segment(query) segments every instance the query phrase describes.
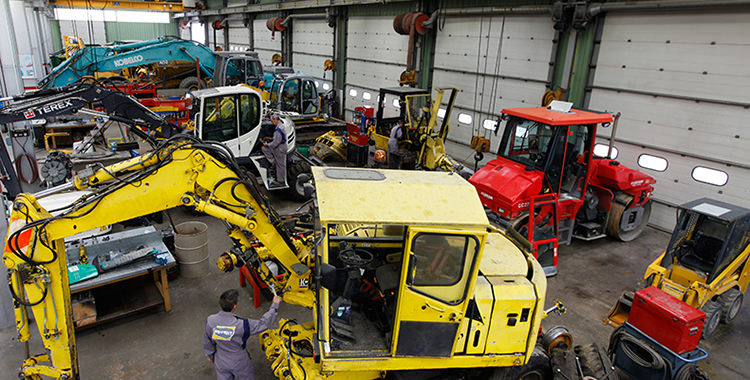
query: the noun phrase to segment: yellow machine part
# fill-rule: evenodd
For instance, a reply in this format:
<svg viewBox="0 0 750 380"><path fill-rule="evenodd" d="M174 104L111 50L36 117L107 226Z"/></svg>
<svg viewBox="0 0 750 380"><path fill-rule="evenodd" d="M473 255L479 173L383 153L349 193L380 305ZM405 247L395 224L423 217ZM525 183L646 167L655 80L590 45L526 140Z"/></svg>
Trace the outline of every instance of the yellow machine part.
<svg viewBox="0 0 750 380"><path fill-rule="evenodd" d="M495 298L495 302L492 312L492 319L485 354L500 354L523 353L527 350L529 341L529 332L533 323L533 317L537 300L533 286L526 278L520 276L516 278L502 277L488 277L489 281L492 285Z"/></svg>

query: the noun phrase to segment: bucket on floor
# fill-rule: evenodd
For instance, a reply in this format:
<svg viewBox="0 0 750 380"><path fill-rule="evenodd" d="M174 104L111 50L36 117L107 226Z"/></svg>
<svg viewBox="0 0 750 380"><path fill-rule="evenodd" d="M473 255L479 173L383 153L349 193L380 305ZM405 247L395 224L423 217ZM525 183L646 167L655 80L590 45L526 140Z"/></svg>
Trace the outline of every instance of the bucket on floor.
<svg viewBox="0 0 750 380"><path fill-rule="evenodd" d="M201 277L209 273L208 257L207 226L205 223L196 221L187 221L179 224L175 226L175 252L176 258L180 266L180 271L183 276L190 278Z"/></svg>

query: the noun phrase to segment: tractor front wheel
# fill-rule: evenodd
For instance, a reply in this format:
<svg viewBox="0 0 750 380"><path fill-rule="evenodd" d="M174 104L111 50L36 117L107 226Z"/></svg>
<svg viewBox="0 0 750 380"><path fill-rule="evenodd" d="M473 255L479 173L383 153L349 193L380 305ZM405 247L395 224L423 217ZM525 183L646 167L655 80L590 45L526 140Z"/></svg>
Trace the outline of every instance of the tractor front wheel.
<svg viewBox="0 0 750 380"><path fill-rule="evenodd" d="M728 323L735 319L738 314L740 309L742 305L743 298L743 294L739 290L735 289L730 289L718 297L718 302L721 306L721 322Z"/></svg>
<svg viewBox="0 0 750 380"><path fill-rule="evenodd" d="M720 304L713 301L709 301L700 309L705 313L706 317L704 323L702 335L702 339L707 339L714 333L718 326L721 319L722 309Z"/></svg>

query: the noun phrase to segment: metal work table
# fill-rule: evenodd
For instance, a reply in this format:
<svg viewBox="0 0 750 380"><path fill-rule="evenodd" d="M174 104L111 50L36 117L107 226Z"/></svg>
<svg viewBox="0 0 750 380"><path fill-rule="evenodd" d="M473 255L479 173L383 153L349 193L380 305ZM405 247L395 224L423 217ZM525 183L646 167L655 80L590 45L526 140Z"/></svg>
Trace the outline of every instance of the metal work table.
<svg viewBox="0 0 750 380"><path fill-rule="evenodd" d="M157 264L154 258L146 258L100 274L96 277L70 285L71 294L92 290L98 291L108 285L122 285L124 289L107 292L102 290L101 300L97 300L97 313L96 322L82 327L88 327L137 313L163 304L166 312L171 310L171 306L166 270L176 266L176 261L161 239L161 233L152 226L83 239L83 245L90 264L96 256L113 251L122 253L133 251L141 247L152 247L167 254L166 264ZM117 284L151 274L159 294L154 297L153 287L144 285L142 280L140 285L128 286L134 284ZM65 250L69 264L79 262L79 246L73 244ZM133 297L127 297L121 290L134 291L130 293L150 292L152 294L138 294ZM105 309L100 315L100 308Z"/></svg>

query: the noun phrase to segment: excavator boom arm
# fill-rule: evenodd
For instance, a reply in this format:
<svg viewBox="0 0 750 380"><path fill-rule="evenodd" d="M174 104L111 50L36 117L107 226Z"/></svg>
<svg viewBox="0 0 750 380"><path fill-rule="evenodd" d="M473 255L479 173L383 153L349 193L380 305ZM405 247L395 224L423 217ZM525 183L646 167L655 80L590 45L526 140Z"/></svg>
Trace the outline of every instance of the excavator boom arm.
<svg viewBox="0 0 750 380"><path fill-rule="evenodd" d="M196 42L173 38L162 37L154 40L136 43L110 46L96 46L84 48L62 63L40 82L40 88L49 88L60 87L80 80L86 76L92 76L96 73L120 70L125 68L167 61L185 61L197 63L206 76L212 77L216 62L216 58L211 50L206 46Z"/></svg>
<svg viewBox="0 0 750 380"><path fill-rule="evenodd" d="M30 378L41 373L60 379L76 379L78 374L64 237L86 230L179 206L187 206L225 221L228 234L233 241L239 265L250 264L265 282L282 291L285 301L312 307L315 295L306 286L311 282L313 259L310 254L313 242L310 237L292 239L280 217L260 194L258 184L240 170L227 148L220 144L208 143L188 137L179 136L168 140L149 154L106 167L79 173L73 182L35 195L21 193L15 200L3 260L10 273L9 284L15 302L16 320L20 342L30 339L29 324L24 305L32 310L48 355L33 356L24 363L22 373ZM75 202L61 215L51 216L36 200L60 189L93 189L91 194ZM282 277L274 277L262 260L275 259L284 270Z"/></svg>
<svg viewBox="0 0 750 380"><path fill-rule="evenodd" d="M59 88L47 89L32 93L14 97L12 104L0 109L0 124L74 114L79 110L93 104L101 105L112 119L131 125L137 125L146 127L157 137L170 137L178 133L179 129L176 125L142 105L137 99L121 91L100 85L96 83L75 83ZM140 137L149 140L154 140L133 128L132 130Z"/></svg>

